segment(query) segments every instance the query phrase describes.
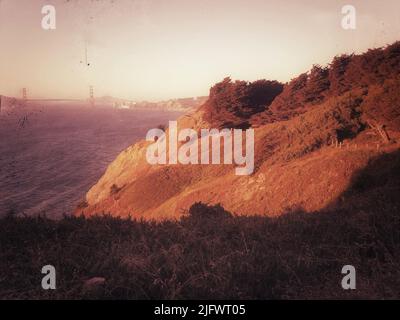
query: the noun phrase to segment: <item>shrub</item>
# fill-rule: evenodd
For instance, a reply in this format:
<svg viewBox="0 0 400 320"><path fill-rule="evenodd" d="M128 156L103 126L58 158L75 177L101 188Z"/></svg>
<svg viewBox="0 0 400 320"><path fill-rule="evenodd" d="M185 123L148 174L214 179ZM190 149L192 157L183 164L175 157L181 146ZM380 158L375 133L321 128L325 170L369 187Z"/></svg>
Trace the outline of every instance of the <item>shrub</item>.
<svg viewBox="0 0 400 320"><path fill-rule="evenodd" d="M113 184L110 188L110 195L115 195L123 188L120 188L115 184Z"/></svg>

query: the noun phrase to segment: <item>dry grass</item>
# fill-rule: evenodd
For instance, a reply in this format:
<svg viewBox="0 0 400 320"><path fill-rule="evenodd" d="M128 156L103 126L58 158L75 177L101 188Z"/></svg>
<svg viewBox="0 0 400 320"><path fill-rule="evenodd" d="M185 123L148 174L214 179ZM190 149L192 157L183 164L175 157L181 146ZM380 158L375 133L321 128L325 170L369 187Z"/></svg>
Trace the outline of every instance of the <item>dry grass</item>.
<svg viewBox="0 0 400 320"><path fill-rule="evenodd" d="M398 207L375 201L375 206L362 207L313 214L293 213L274 219L263 217L234 217L220 207L209 207L199 204L193 205L189 215L178 222L155 223L115 218L107 216L87 218L79 217L66 217L60 221L54 221L44 218L21 218L11 217L0 220L0 298L5 299L78 299L82 298L103 299L238 299L384 298L400 298L400 223ZM57 270L57 290L45 291L41 289L41 267L47 264L53 264ZM341 288L341 267L346 264L353 264L357 270L357 290L346 291ZM91 291L84 290L84 281L93 277L105 277L105 285Z"/></svg>

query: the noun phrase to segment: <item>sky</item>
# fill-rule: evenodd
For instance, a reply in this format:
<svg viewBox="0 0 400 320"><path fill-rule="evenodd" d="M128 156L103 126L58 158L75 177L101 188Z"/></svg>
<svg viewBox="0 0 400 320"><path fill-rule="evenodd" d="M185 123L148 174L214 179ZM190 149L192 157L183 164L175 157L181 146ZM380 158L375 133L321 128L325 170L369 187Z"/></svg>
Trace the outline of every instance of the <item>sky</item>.
<svg viewBox="0 0 400 320"><path fill-rule="evenodd" d="M346 53L361 53L370 48L384 46L400 39L400 0L356 0L352 1L278 0L0 0L0 94L21 97L22 88L27 87L29 98L88 98L90 84L94 87L95 97L109 95L125 99L157 101L167 99L207 95L211 86L227 76L236 79L251 81L263 78L285 82L310 69L313 64L327 65L335 55ZM356 9L357 24L355 30L344 30L341 25L343 5L352 4ZM53 5L56 10L56 30L44 30L41 25L44 16L41 12L43 5Z"/></svg>

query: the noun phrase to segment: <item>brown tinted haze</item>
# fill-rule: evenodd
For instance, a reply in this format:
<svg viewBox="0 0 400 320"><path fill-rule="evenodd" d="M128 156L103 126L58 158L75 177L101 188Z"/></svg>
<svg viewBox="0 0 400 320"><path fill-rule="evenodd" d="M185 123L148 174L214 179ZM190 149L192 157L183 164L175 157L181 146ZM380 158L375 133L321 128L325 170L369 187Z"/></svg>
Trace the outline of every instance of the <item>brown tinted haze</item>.
<svg viewBox="0 0 400 320"><path fill-rule="evenodd" d="M309 69L313 63L326 64L338 53L362 52L368 48L382 46L394 42L400 31L400 2L396 0L331 1L219 0L171 0L167 1L153 0L54 0L50 2L39 0L0 0L0 93L11 96L19 96L22 87L27 87L31 98L86 98L88 94L88 85L94 85L97 96L111 95L129 99L142 99L155 100L188 96L198 96L206 94L210 85L226 76L252 81L261 77L286 82L296 75ZM353 4L357 10L357 30L345 30L341 28L341 7L346 4ZM42 6L50 3L56 7L57 30L46 31L41 28Z"/></svg>

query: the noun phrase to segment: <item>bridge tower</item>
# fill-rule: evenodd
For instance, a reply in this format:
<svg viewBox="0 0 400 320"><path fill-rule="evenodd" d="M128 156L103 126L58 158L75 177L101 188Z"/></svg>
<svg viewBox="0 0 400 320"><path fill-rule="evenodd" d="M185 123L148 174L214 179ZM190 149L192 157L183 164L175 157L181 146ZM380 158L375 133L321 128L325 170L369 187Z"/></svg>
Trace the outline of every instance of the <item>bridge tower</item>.
<svg viewBox="0 0 400 320"><path fill-rule="evenodd" d="M94 89L93 86L90 86L89 89L89 102L91 107L94 107L95 105L94 93Z"/></svg>
<svg viewBox="0 0 400 320"><path fill-rule="evenodd" d="M27 102L27 88L22 88L22 100L23 106L26 106Z"/></svg>

